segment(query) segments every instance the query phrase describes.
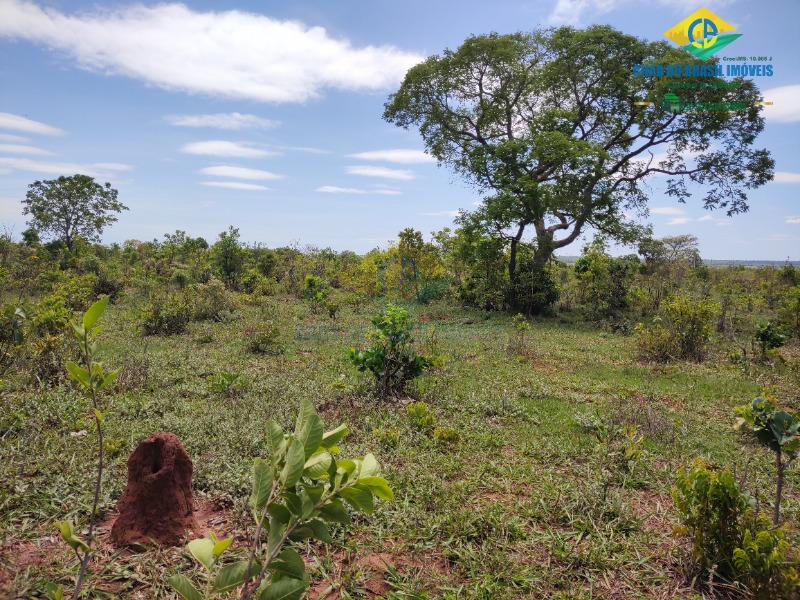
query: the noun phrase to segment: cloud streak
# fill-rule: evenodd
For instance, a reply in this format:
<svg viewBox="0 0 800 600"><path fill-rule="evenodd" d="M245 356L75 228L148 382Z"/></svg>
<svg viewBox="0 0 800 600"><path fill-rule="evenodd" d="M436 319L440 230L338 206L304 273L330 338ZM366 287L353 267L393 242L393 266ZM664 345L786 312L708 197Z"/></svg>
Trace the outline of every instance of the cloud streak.
<svg viewBox="0 0 800 600"><path fill-rule="evenodd" d="M37 43L73 58L80 67L100 73L127 76L167 90L276 103L305 101L320 96L326 88L357 91L386 89L397 84L411 67L425 57L390 46L354 47L348 40L332 37L322 27L310 27L298 21L282 21L262 15L235 10L198 12L182 4L130 5L71 15L24 0L4 0L0 36Z"/></svg>
<svg viewBox="0 0 800 600"><path fill-rule="evenodd" d="M262 129L274 128L280 125L281 122L262 118L251 114L243 114L236 112L231 113L222 113L195 115L170 115L165 117L165 121L172 125L177 126L199 128L211 128L227 130Z"/></svg>
<svg viewBox="0 0 800 600"><path fill-rule="evenodd" d="M349 174L398 180L411 180L415 178L413 172L408 170L392 169L384 167L366 165L361 166L347 166L345 171Z"/></svg>
<svg viewBox="0 0 800 600"><path fill-rule="evenodd" d="M240 182L209 181L208 181L201 182L201 185L211 187L217 187L224 188L247 191L265 191L270 190L270 188L262 185Z"/></svg>
<svg viewBox="0 0 800 600"><path fill-rule="evenodd" d="M65 162L59 162L41 161L24 158L0 157L0 169L4 168L14 171L19 170L47 174L68 175L77 173L99 178L111 178L116 176L121 172L133 170L133 166L120 163L91 163L85 164Z"/></svg>
<svg viewBox="0 0 800 600"><path fill-rule="evenodd" d="M0 112L0 129L9 129L33 134L55 136L62 135L65 133L62 129L20 116L9 113ZM2 32L3 24L3 20L0 18L0 33Z"/></svg>
<svg viewBox="0 0 800 600"><path fill-rule="evenodd" d="M367 190L359 188L351 188L326 185L320 187L315 190L316 192L338 194L357 194L361 195L366 194L389 195L401 195L400 191L388 189L383 189Z"/></svg>
<svg viewBox="0 0 800 600"><path fill-rule="evenodd" d="M282 179L283 175L276 174L271 172L256 169L232 166L226 166L215 166L203 168L198 171L201 174L222 177L226 177L250 180L273 180Z"/></svg>
<svg viewBox="0 0 800 600"><path fill-rule="evenodd" d="M764 101L775 103L772 105L765 106L763 113L768 122L783 122L787 123L800 121L800 104L796 101L800 95L800 85L792 85L768 89L763 92Z"/></svg>
<svg viewBox="0 0 800 600"><path fill-rule="evenodd" d="M181 151L188 154L227 157L254 158L279 155L279 153L271 151L262 150L243 143L219 140L210 140L206 141L188 143L181 147Z"/></svg>
<svg viewBox="0 0 800 600"><path fill-rule="evenodd" d="M370 151L347 155L351 158L374 161L384 161L402 164L436 163L436 159L422 151L410 149L390 149L388 150L382 150Z"/></svg>

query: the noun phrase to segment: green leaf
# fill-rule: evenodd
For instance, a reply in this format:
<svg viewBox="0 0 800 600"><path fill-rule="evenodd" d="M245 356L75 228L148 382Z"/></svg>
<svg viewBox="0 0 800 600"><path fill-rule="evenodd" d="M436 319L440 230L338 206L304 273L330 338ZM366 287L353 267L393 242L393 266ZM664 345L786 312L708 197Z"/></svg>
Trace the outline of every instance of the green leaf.
<svg viewBox="0 0 800 600"><path fill-rule="evenodd" d="M106 296L93 304L86 312L83 317L82 323L85 330L91 330L99 318L103 313L109 301L109 297Z"/></svg>
<svg viewBox="0 0 800 600"><path fill-rule="evenodd" d="M231 591L239 587L245 583L245 576L248 564L247 560L230 564L222 568L214 581L214 589L220 592L226 592Z"/></svg>
<svg viewBox="0 0 800 600"><path fill-rule="evenodd" d="M273 473L272 466L266 461L260 458L256 458L253 467L253 487L250 499L250 505L255 512L260 512L266 505L273 487Z"/></svg>
<svg viewBox="0 0 800 600"><path fill-rule="evenodd" d="M257 600L299 600L305 590L307 585L305 581L294 579L282 579L282 580L272 583L262 591Z"/></svg>
<svg viewBox="0 0 800 600"><path fill-rule="evenodd" d="M167 581L181 596L187 600L203 600L203 596L201 594L188 578L180 574L178 574L168 577Z"/></svg>
<svg viewBox="0 0 800 600"><path fill-rule="evenodd" d="M232 538L228 538L220 541L215 544L213 548L213 555L218 558L231 544L233 540Z"/></svg>
<svg viewBox="0 0 800 600"><path fill-rule="evenodd" d="M104 422L104 418L101 412L97 409L93 408L92 411L95 417L101 426L102 426Z"/></svg>
<svg viewBox="0 0 800 600"><path fill-rule="evenodd" d="M269 566L268 569L274 572L278 572L293 579L302 580L305 576L305 564L302 558L293 548L287 548L283 550Z"/></svg>
<svg viewBox="0 0 800 600"><path fill-rule="evenodd" d="M106 374L102 379L97 387L97 392L103 389L115 380L119 375L122 369L117 369Z"/></svg>
<svg viewBox="0 0 800 600"><path fill-rule="evenodd" d="M334 522L346 525L350 523L350 518L340 499L333 499L331 502L321 507L320 512L321 517L327 521Z"/></svg>
<svg viewBox="0 0 800 600"><path fill-rule="evenodd" d="M277 517L271 517L270 521L267 552L270 555L277 549L281 542L281 540L286 529L286 525Z"/></svg>
<svg viewBox="0 0 800 600"><path fill-rule="evenodd" d="M291 513L299 518L302 517L303 507L302 501L297 494L290 492L284 492L283 497L286 503L286 506Z"/></svg>
<svg viewBox="0 0 800 600"><path fill-rule="evenodd" d="M281 473L280 479L284 486L288 488L293 486L299 481L302 476L303 470L303 466L306 459L303 443L296 439L291 439L287 453L286 462Z"/></svg>
<svg viewBox="0 0 800 600"><path fill-rule="evenodd" d="M293 532L288 536L290 541L297 542L312 538L314 534L313 530L308 527L304 526L294 529Z"/></svg>
<svg viewBox="0 0 800 600"><path fill-rule="evenodd" d="M89 546L82 540L75 535L74 525L69 521L58 522L58 524L62 539L76 552L80 549L84 551L85 553L90 551Z"/></svg>
<svg viewBox="0 0 800 600"><path fill-rule="evenodd" d="M326 476L332 461L332 458L328 451L323 450L314 454L305 461L303 475L309 479L316 480Z"/></svg>
<svg viewBox="0 0 800 600"><path fill-rule="evenodd" d="M188 543L187 548L194 558L204 566L206 570L210 573L214 562L214 555L213 551L215 545L212 539L205 538L192 540Z"/></svg>
<svg viewBox="0 0 800 600"><path fill-rule="evenodd" d="M78 365L71 361L67 361L66 368L70 376L77 381L87 389L90 389L90 382L89 371L85 368Z"/></svg>
<svg viewBox="0 0 800 600"><path fill-rule="evenodd" d="M273 466L277 466L283 458L286 450L286 440L283 431L277 423L271 420L266 424L268 446L270 451L270 456Z"/></svg>
<svg viewBox="0 0 800 600"><path fill-rule="evenodd" d="M346 425L343 424L338 427L328 432L325 432L322 439L321 446L327 449L329 449L337 444L348 435L349 432Z"/></svg>
<svg viewBox="0 0 800 600"><path fill-rule="evenodd" d="M297 424L295 437L304 445L304 461L313 455L319 447L323 437L324 428L321 420L315 411L312 404L308 400L304 400L301 404L301 409Z"/></svg>
<svg viewBox="0 0 800 600"><path fill-rule="evenodd" d="M313 533L313 537L321 542L329 544L333 542L333 540L326 524L318 519L311 519L306 525Z"/></svg>
<svg viewBox="0 0 800 600"><path fill-rule="evenodd" d="M355 509L364 511L368 514L372 514L374 507L372 493L369 488L360 484L356 484L341 489L339 493L341 497L351 505Z"/></svg>
<svg viewBox="0 0 800 600"><path fill-rule="evenodd" d="M76 339L81 340L85 337L85 329L81 326L70 320L70 324L72 325Z"/></svg>
<svg viewBox="0 0 800 600"><path fill-rule="evenodd" d="M362 459L361 469L359 475L359 480L364 477L376 476L379 475L380 471L379 465L373 454L369 453Z"/></svg>
<svg viewBox="0 0 800 600"><path fill-rule="evenodd" d="M45 584L45 593L47 597L51 600L63 600L63 585L57 585L53 582L49 581Z"/></svg>
<svg viewBox="0 0 800 600"><path fill-rule="evenodd" d="M287 525L291 519L291 513L285 506L275 503L271 503L268 509L269 516L276 518L278 522L284 525Z"/></svg>
<svg viewBox="0 0 800 600"><path fill-rule="evenodd" d="M388 481L381 477L369 476L371 477L363 477L358 480L359 484L367 486L373 494L383 500L390 501L394 500L394 494L388 484Z"/></svg>

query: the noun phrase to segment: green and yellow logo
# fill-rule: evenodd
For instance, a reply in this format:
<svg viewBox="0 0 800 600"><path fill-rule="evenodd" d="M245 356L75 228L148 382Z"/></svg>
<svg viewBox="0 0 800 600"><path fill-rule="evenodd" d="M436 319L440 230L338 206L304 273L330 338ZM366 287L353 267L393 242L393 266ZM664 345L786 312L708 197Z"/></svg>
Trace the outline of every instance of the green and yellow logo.
<svg viewBox="0 0 800 600"><path fill-rule="evenodd" d="M691 15L678 23L663 34L668 38L679 45L699 59L706 60L742 35L731 33L737 29L704 7Z"/></svg>

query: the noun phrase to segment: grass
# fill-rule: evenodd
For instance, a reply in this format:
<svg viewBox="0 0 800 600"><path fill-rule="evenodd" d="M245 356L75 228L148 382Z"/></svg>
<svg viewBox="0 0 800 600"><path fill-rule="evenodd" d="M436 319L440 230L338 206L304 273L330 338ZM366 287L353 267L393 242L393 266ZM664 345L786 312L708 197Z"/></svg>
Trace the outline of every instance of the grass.
<svg viewBox="0 0 800 600"><path fill-rule="evenodd" d="M109 458L100 507L109 515L126 482L125 460L140 440L156 430L177 433L193 459L195 491L224 508L218 531L244 542L249 518L243 509L253 457L266 455L264 424L269 417L289 428L301 399L310 398L329 427L346 421L352 432L343 445L347 456L375 452L397 497L337 533L334 546L302 545L315 594L328 590L343 598L639 598L697 597L701 589L687 576L684 544L670 534L676 519L669 494L678 468L700 455L747 475L747 487L766 506L774 490L774 467L769 455L733 433L733 407L757 395L766 384L791 389L792 376L710 360L703 364L648 365L636 363L634 339L551 319L535 320L523 352L507 352L510 318L441 305L411 306L420 348L447 357L445 364L411 385L410 395L429 404L438 425L456 430L459 441L439 444L429 432L415 428L405 412L406 399L384 405L370 395L370 381L346 360L346 348L362 344L377 304L356 313L343 307L335 321L311 313L299 299L276 297L241 306L236 321L191 323L187 334L169 337L141 337L135 295L107 310L100 357L108 368L124 367L115 393L104 397ZM31 386L21 374L9 375L0 391L0 527L4 540L0 556L0 571L17 597L31 597L50 578L71 588L78 562L54 538L54 521L69 518L85 521L91 499L95 440L85 398L70 384ZM194 569L181 549L162 549L133 554L108 548L89 570L93 592L133 598L175 598L164 581L169 573ZM800 547L800 473L790 469L782 512L794 547ZM258 331L268 319L280 327L284 352L273 355L247 352L248 331ZM224 371L241 375L229 392L220 392L213 384ZM38 547L47 555L18 568L19 555ZM635 437L598 435L604 424L615 431L636 427ZM632 445L638 456L631 461L624 457Z"/></svg>

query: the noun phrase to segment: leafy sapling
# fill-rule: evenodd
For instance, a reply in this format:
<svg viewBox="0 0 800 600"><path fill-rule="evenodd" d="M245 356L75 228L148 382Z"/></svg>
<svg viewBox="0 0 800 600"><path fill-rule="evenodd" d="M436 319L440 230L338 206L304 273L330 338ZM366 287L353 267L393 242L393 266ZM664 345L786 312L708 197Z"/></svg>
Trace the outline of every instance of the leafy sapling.
<svg viewBox="0 0 800 600"><path fill-rule="evenodd" d="M375 344L363 351L351 348L348 355L351 361L361 372L368 370L374 375L380 395L383 400L403 393L408 382L412 379L419 376L434 364L433 357L416 353L412 346L414 339L411 333L412 327L408 318L408 313L405 309L390 303L384 310L373 318L372 323L377 328L368 334Z"/></svg>
<svg viewBox="0 0 800 600"><path fill-rule="evenodd" d="M736 424L736 429L750 431L759 443L767 447L775 453L777 473L776 495L772 520L775 527L779 524L784 475L785 469L800 456L800 420L796 415L778 409L772 398L757 397L749 403L737 408L736 411L740 416Z"/></svg>
<svg viewBox="0 0 800 600"><path fill-rule="evenodd" d="M253 486L249 501L255 524L255 533L247 558L219 568L219 557L230 544L230 540L219 540L214 536L190 542L187 548L208 574L204 594L185 575L173 575L167 580L185 600L198 600L238 590L239 597L244 600L299 600L309 583L303 559L288 543L309 539L316 539L325 543L333 542L327 524L350 522L345 503L355 510L371 513L374 508L374 497L389 501L393 499L393 493L385 479L379 476L379 465L372 454L352 460L334 458L340 453L337 444L349 433L344 424L327 432L310 402L302 401L294 432L287 435L274 420L267 423L267 436L270 453L266 459L256 458L253 468Z"/></svg>
<svg viewBox="0 0 800 600"><path fill-rule="evenodd" d="M73 524L69 522L58 523L63 540L69 544L81 559L80 567L72 599L76 600L79 595L90 557L90 553L97 513L103 470L104 447L103 442L103 416L99 409L98 394L116 379L121 370L104 372L101 364L95 360L97 348L96 338L101 328L97 323L108 304L110 298L104 297L92 305L83 316L81 323L71 322L75 338L78 342L81 358L81 365L68 361L65 366L69 374L87 392L92 402L92 414L96 424L98 440L98 467L87 537L85 543L76 536Z"/></svg>

